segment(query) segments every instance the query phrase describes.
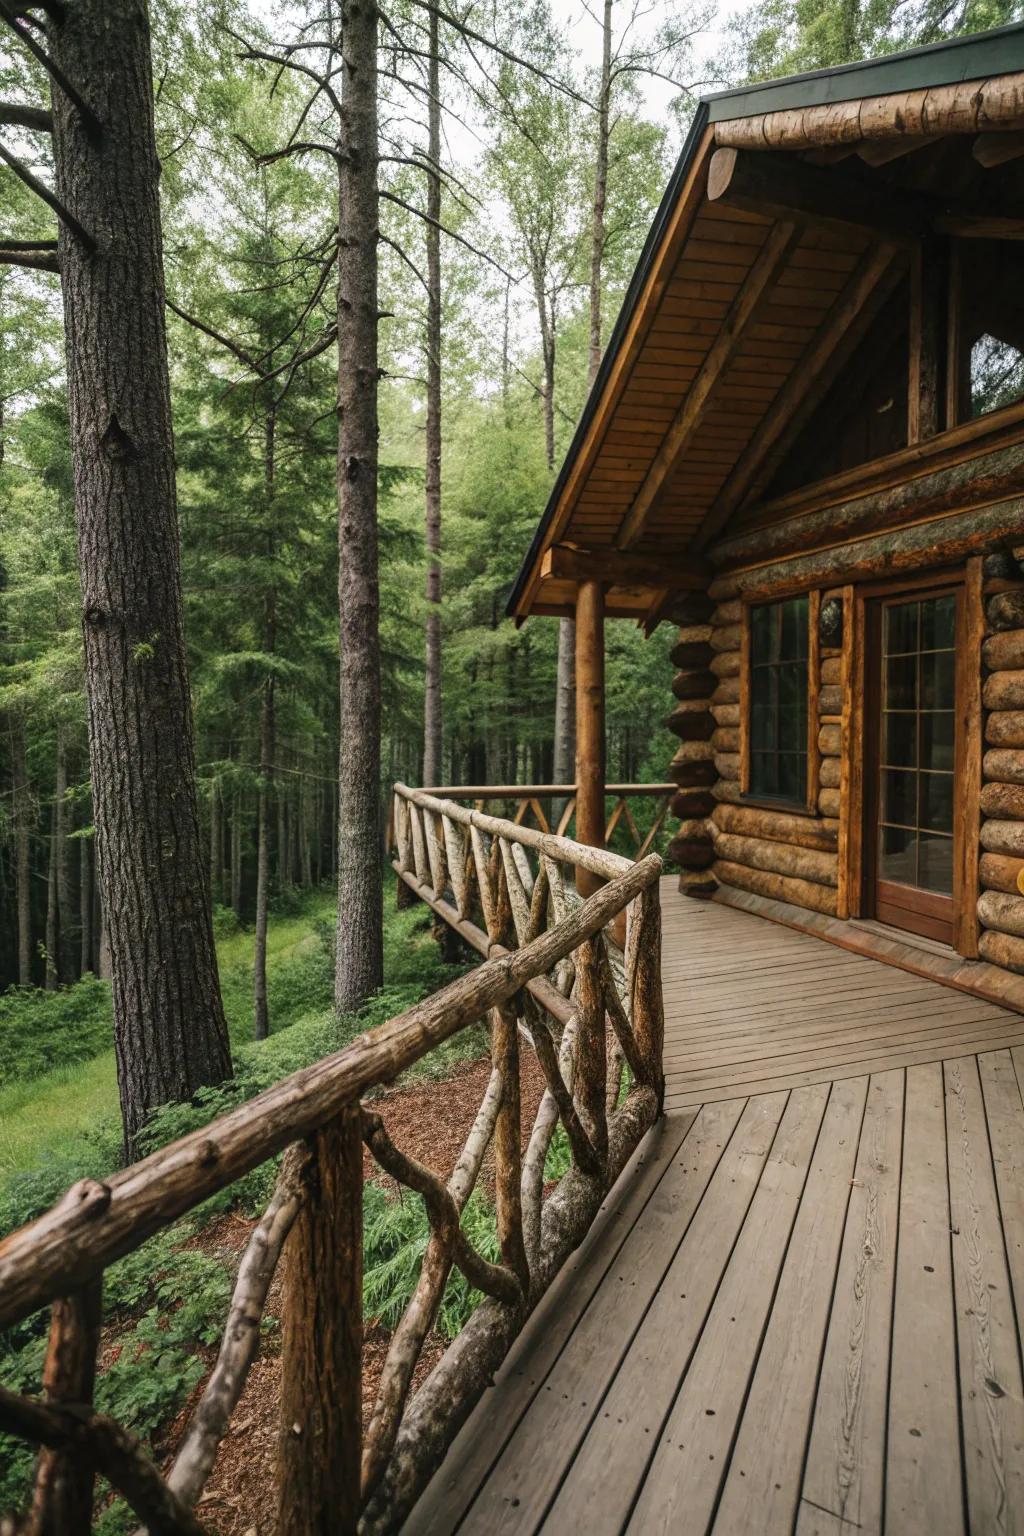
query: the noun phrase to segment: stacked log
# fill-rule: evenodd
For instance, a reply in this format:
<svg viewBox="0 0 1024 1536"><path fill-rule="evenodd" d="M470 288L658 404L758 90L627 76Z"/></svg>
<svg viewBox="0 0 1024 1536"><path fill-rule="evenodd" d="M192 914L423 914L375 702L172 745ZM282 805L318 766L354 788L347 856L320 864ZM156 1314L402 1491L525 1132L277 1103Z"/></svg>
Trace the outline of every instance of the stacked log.
<svg viewBox="0 0 1024 1536"><path fill-rule="evenodd" d="M710 669L718 681L710 705L717 725L712 740L717 780L713 790L716 803L710 819L715 855L711 870L720 884L830 914L836 912L838 876L838 823L840 724L842 702L840 649L834 647L823 652L819 693L812 705L818 712L822 773L818 818L740 803L740 727L741 605L736 598L719 603L712 618L709 642L712 652Z"/></svg>
<svg viewBox="0 0 1024 1536"><path fill-rule="evenodd" d="M1024 975L1024 587L1015 561L1005 570L986 559L986 637L982 649L984 676L982 701L986 713L983 770L980 876L981 889L977 910L982 929L978 953L987 962Z"/></svg>
<svg viewBox="0 0 1024 1536"><path fill-rule="evenodd" d="M842 747L842 720L843 702L841 645L822 645L820 656L820 671L817 701L818 722L819 782L817 809L822 817L837 819L840 813L840 763ZM822 604L843 598L840 592L827 592L822 595Z"/></svg>
<svg viewBox="0 0 1024 1536"><path fill-rule="evenodd" d="M666 724L680 741L668 775L677 786L670 812L681 823L668 849L668 857L681 868L680 889L686 894L701 897L711 896L717 886L709 870L713 857L713 847L706 820L715 803L712 791L716 775L714 737L717 726L710 703L718 681L711 667L716 654L713 645L713 603L701 594L690 594L673 614L680 626L670 657L677 670L672 686L677 703Z"/></svg>

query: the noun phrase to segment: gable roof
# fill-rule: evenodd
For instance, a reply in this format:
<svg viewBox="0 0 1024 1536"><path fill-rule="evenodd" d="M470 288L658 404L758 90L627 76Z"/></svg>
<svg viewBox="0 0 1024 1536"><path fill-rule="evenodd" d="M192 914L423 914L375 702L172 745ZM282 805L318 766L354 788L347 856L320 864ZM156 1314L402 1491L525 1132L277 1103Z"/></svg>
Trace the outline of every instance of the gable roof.
<svg viewBox="0 0 1024 1536"><path fill-rule="evenodd" d="M815 145L847 144L863 150L866 139L904 139L891 164L853 161L854 176L843 170L844 183L895 202L907 195L907 179L944 195L951 182L966 181L976 172L967 136L983 129L1024 127L1024 22L999 29L877 59L716 93L701 100L639 259L572 441L509 600L508 612L521 620L530 612L569 612L572 592L546 553L556 541L587 549L643 548L666 560L666 577L685 563L693 537L782 389L798 395L809 348L821 345L821 330L870 266L860 307L869 307L891 286L876 231L822 221L800 222L786 246L778 217L708 199L707 172L715 149L730 143L821 160ZM657 487L640 542L621 536L631 508L647 501L691 388L706 385L707 361L758 279L763 279L755 313L746 313L744 337L715 383L715 397ZM640 580L647 572L625 560L623 579L609 594L609 613L648 619L663 594Z"/></svg>

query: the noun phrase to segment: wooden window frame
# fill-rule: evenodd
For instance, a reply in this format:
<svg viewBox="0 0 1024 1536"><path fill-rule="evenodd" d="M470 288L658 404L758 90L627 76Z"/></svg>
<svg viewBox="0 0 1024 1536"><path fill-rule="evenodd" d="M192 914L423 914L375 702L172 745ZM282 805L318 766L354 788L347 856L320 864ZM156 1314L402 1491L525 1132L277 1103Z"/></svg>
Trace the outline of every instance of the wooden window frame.
<svg viewBox="0 0 1024 1536"><path fill-rule="evenodd" d="M839 877L837 916L849 919L872 914L874 850L873 793L867 783L869 748L865 696L868 679L868 606L876 599L959 587L961 612L956 658L956 688L957 746L954 770L959 800L960 832L954 851L953 949L966 959L977 959L979 931L977 904L979 889L980 823L983 741L981 642L984 636L982 556L972 556L961 566L902 575L845 588L843 661L844 719L840 781Z"/></svg>
<svg viewBox="0 0 1024 1536"><path fill-rule="evenodd" d="M818 745L819 724L817 702L820 689L820 647L819 624L821 589L801 586L774 594L769 598L743 597L741 614L740 681L740 793L743 804L789 814L816 817L820 782L820 751ZM750 788L751 770L751 640L752 610L756 607L770 606L802 595L808 598L807 709L807 788L804 802L752 793Z"/></svg>

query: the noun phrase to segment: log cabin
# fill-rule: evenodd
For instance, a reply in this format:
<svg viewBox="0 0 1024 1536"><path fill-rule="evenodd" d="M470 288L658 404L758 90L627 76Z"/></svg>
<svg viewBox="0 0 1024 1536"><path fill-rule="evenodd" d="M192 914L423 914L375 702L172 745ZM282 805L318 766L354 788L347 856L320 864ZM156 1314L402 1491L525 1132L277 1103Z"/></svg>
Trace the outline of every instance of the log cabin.
<svg viewBox="0 0 1024 1536"><path fill-rule="evenodd" d="M1024 29L1014 26L891 57L719 93L702 101L646 243L586 407L510 599L511 615L574 615L577 635L578 832L581 841L600 841L603 784L601 660L606 619L674 625L672 811L679 823L671 850L686 895L736 905L1019 1007L1024 1005Z"/></svg>

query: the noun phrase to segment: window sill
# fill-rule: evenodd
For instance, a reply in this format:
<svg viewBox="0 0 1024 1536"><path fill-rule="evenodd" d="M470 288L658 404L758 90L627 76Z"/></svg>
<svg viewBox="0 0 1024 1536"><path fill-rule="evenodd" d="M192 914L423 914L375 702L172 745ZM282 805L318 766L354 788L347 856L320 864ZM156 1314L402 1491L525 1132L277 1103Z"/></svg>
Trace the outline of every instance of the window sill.
<svg viewBox="0 0 1024 1536"><path fill-rule="evenodd" d="M740 797L739 803L747 808L771 810L804 817L810 820L821 820L817 810L809 808L806 803L743 793Z"/></svg>

